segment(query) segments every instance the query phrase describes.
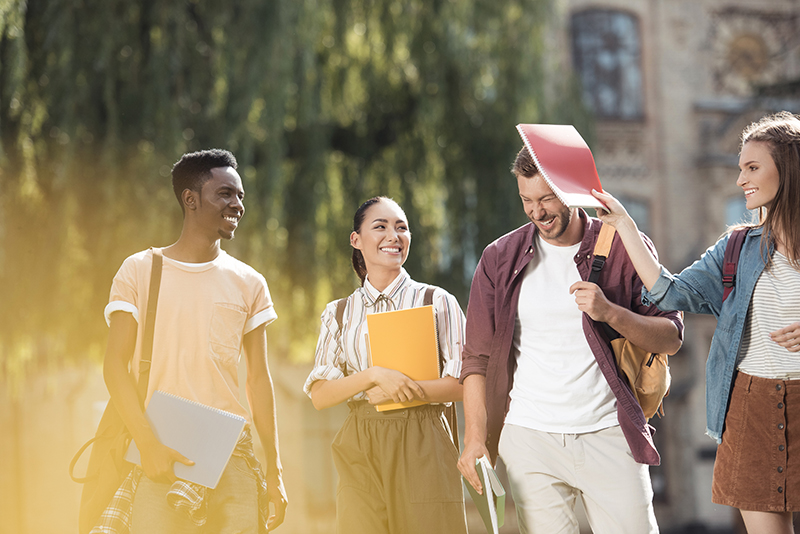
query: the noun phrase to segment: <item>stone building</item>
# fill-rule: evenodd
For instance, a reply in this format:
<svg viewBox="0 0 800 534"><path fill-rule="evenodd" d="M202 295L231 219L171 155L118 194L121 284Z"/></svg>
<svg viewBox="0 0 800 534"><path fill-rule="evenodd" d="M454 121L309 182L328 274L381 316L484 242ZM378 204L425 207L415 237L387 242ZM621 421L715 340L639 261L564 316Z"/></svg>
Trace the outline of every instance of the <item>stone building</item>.
<svg viewBox="0 0 800 534"><path fill-rule="evenodd" d="M565 72L568 64L581 80L584 100L596 116L596 129L592 148L604 188L622 200L643 231L653 239L666 267L676 272L690 264L730 226L748 216L741 190L737 187L739 136L744 126L768 113L785 109L800 114L800 2L793 0L556 0L549 38L550 72ZM711 503L711 482L716 443L705 435L704 373L706 356L715 325L713 317L686 316L686 337L682 350L670 360L674 381L666 406L667 418L652 422L658 429L656 439L663 456L662 466L652 470L659 522L664 532L730 532L737 528L738 514L733 509Z"/></svg>

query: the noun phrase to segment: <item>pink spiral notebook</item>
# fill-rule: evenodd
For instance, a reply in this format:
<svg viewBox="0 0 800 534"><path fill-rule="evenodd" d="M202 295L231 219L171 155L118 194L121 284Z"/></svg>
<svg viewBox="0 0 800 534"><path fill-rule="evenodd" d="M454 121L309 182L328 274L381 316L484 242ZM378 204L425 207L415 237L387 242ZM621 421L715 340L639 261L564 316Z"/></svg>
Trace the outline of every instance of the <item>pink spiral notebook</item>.
<svg viewBox="0 0 800 534"><path fill-rule="evenodd" d="M562 203L569 207L579 207L602 208L602 203L591 194L592 189L603 191L591 151L579 132L571 125L531 124L517 124L517 129L542 176Z"/></svg>

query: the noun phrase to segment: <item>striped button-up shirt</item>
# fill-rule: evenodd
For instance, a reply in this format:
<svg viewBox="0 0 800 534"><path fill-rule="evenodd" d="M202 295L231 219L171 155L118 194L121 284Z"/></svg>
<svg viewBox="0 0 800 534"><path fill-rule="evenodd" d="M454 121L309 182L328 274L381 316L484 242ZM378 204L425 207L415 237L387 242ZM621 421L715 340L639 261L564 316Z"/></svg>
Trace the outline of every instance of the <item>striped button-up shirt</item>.
<svg viewBox="0 0 800 534"><path fill-rule="evenodd" d="M367 346L367 323L366 318L367 314L398 310L422 306L426 289L431 286L412 280L403 268L397 278L381 293L367 279L363 286L347 297L341 331L336 318L337 300L329 303L321 315L321 328L315 356L315 365L304 385L304 390L310 397L312 384L318 380L335 380L367 369L369 365ZM438 339L441 353L445 364L441 375L459 378L461 371L461 353L464 341L465 317L455 297L437 286L432 297L436 318ZM364 400L366 396L363 392L354 396L351 400Z"/></svg>

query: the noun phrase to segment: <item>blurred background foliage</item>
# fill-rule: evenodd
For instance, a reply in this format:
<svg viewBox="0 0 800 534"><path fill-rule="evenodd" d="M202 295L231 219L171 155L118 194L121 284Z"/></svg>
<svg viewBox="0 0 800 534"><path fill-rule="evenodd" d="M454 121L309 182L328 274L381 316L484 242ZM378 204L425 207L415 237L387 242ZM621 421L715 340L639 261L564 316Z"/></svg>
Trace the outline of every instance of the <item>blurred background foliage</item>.
<svg viewBox="0 0 800 534"><path fill-rule="evenodd" d="M358 283L349 266L352 214L362 201L377 194L391 195L405 208L415 239L406 267L415 279L441 285L456 295L465 310L472 273L484 245L525 221L508 168L521 144L513 125L522 122L574 123L589 138L592 124L572 79L543 79L543 39L549 4L543 0L237 0L170 1L142 0L0 0L0 355L0 375L16 388L33 368L102 358L106 333L102 312L114 274L125 256L149 246L166 246L179 236L181 216L169 182L170 167L184 152L213 147L229 148L237 156L246 191L246 215L235 240L224 248L266 275L280 318L269 330L271 357L306 363L312 360L320 313L327 301L349 294Z"/></svg>

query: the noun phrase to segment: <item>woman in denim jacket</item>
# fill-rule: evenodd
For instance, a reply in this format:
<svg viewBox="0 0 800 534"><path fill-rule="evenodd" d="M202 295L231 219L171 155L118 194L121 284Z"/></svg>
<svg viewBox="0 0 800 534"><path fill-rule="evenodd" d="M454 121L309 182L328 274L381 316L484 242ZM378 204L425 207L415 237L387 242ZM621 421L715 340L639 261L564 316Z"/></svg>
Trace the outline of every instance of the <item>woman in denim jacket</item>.
<svg viewBox="0 0 800 534"><path fill-rule="evenodd" d="M800 511L800 424L800 119L783 111L751 124L743 131L737 183L743 190L748 210L758 209L760 221L749 229L740 254L735 287L723 303L723 261L730 234L724 236L689 267L675 276L659 265L640 238L635 223L616 199L606 193L594 193L608 208L598 212L603 221L615 226L645 286L642 298L664 310L681 310L714 315L718 320L706 367L707 433L719 442L711 494L713 502L739 508L749 533L792 533L792 511Z"/></svg>

